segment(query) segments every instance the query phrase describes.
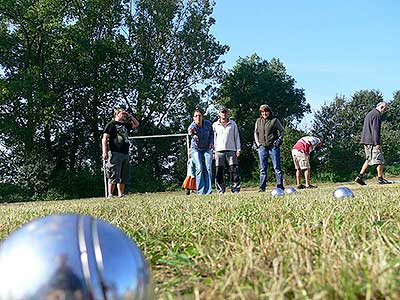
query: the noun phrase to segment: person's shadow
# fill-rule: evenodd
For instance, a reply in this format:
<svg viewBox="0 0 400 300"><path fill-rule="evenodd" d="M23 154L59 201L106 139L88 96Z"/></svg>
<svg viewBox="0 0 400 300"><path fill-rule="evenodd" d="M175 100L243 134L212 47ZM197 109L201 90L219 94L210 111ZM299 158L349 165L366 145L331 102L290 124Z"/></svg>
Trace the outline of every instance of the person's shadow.
<svg viewBox="0 0 400 300"><path fill-rule="evenodd" d="M83 290L82 280L76 275L72 269L68 264L68 258L66 254L61 254L56 257L56 264L57 266L55 272L51 276L43 292L44 299L49 300L83 300L84 297Z"/></svg>

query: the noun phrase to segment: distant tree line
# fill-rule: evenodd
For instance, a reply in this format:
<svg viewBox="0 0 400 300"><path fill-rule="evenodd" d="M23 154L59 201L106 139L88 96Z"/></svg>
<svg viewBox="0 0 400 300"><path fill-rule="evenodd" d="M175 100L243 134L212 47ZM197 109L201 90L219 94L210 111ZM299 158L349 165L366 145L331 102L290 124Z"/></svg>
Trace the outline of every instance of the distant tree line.
<svg viewBox="0 0 400 300"><path fill-rule="evenodd" d="M268 103L287 128L287 134L283 146L283 163L286 174L294 174L289 150L297 138L305 134L294 125L311 111L303 90L295 87L296 82L277 58L267 61L255 55L239 59L231 70L224 72L221 58L230 48L216 40L210 30L215 21L212 16L214 1L200 0L193 1L175 0L98 1L88 0L65 1L60 0L18 1L0 0L0 7L0 173L0 201L100 196L103 192L102 181L101 136L104 125L110 120L113 109L122 106L130 109L140 122L140 126L134 134L146 135L185 132L192 119L193 109L224 105L232 109L232 117L239 123L243 149L240 168L243 179L249 181L257 177L257 162L253 144L253 128L260 104ZM379 91L359 91L349 100L339 96L316 113L311 133L325 138L326 146L320 156L314 160L315 167L330 180L346 180L362 162L361 148L357 144L363 117L383 97ZM159 191L180 185L185 175L186 163L185 139L136 140L132 146L132 192ZM388 163L396 164L399 160L399 91L391 101L392 109L387 113L383 133ZM170 165L168 158L171 154L178 158L176 163ZM210 118L215 117L211 109Z"/></svg>
<svg viewBox="0 0 400 300"><path fill-rule="evenodd" d="M233 117L239 125L243 147L243 155L240 161L241 176L248 180L258 176L258 164L256 151L252 148L254 124L256 119L259 115L258 109L260 103L267 103L285 126L287 131L282 147L282 167L287 177L295 175L291 154L291 149L297 140L307 134L321 137L325 140L324 148L311 156L313 176L317 176L320 181L344 181L353 179L359 170L365 159L363 147L359 145L361 131L365 115L381 101L389 102L390 108L383 116L384 121L382 130L383 142L383 148L387 165L391 166L390 170L395 174L399 174L400 168L400 90L394 93L393 99L383 99L382 93L377 90L365 90L357 92L348 100L343 96L338 96L329 103L323 105L315 114L309 132L300 129L296 125L310 110L310 105L306 103L304 90L295 88L295 79L288 75L283 64L277 59L267 61L255 55L245 58L239 59L236 65L227 73L222 82L218 97L218 102L231 108Z"/></svg>

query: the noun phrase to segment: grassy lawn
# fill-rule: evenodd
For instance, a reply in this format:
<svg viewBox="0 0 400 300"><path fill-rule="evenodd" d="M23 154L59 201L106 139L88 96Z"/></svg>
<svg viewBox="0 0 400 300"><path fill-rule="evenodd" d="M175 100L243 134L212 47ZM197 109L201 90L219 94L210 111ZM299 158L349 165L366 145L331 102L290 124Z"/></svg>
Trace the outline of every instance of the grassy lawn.
<svg viewBox="0 0 400 300"><path fill-rule="evenodd" d="M400 184L380 186L371 180L365 188L351 183L345 184L353 190L355 198L336 200L332 195L334 188L343 184L323 185L314 190L301 190L296 193L282 197L271 197L269 191L261 194L251 190L246 190L237 195L185 196L184 192L130 195L123 200L97 198L55 202L42 202L0 205L0 238L2 239L21 225L36 217L57 213L79 213L101 218L120 228L135 241L142 250L152 269L157 299L400 299Z"/></svg>

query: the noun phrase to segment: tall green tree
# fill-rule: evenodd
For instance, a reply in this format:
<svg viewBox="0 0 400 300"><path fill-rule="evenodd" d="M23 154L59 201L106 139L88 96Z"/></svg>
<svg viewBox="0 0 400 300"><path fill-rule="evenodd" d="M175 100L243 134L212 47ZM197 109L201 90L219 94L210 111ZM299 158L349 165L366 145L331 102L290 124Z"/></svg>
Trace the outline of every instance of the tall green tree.
<svg viewBox="0 0 400 300"><path fill-rule="evenodd" d="M91 187L98 186L101 193L100 170L100 143L102 128L110 120L113 108L123 105L132 108L141 123L140 132L146 134L182 131L190 120L190 113L202 96L202 89L216 80L222 71L222 63L218 58L229 49L217 41L209 31L215 20L211 17L214 1L149 1L81 0L69 2L58 0L19 1L0 0L0 68L0 150L7 163L2 166L3 181L10 181L24 185L34 192L41 193L53 188L63 193L93 194ZM140 163L152 161L149 175L158 178L175 177L168 166L167 155L178 152L184 143L152 141L137 147Z"/></svg>
<svg viewBox="0 0 400 300"><path fill-rule="evenodd" d="M126 17L126 27L129 45L132 49L129 60L131 70L130 75L120 79L126 87L122 92L122 97L129 107L134 108L141 124L140 133L146 135L167 133L186 132L186 128L192 120L192 114L194 107L198 105L204 92L218 80L222 73L222 62L219 57L227 52L228 47L219 43L211 33L210 29L215 22L212 13L215 2L206 0L191 1L173 0L163 1L137 0L133 9ZM137 162L140 166L149 165L150 178L159 178L167 172L176 173L165 160L167 156L175 153L184 159L181 149L185 149L183 140L156 140L141 141L137 148Z"/></svg>
<svg viewBox="0 0 400 300"><path fill-rule="evenodd" d="M75 1L71 3L55 0L25 1L15 1L2 0L0 4L1 20L1 36L8 42L1 46L1 66L4 71L2 79L3 92L0 96L0 102L8 113L0 115L1 131L4 145L13 160L19 163L13 168L17 175L18 181L40 193L51 187L64 189L64 183L56 180L59 176L66 173L75 174L88 167L93 171L99 166L99 114L102 109L104 97L116 90L110 78L117 63L116 42L118 35L114 32L121 24L121 7L118 1Z"/></svg>
<svg viewBox="0 0 400 300"><path fill-rule="evenodd" d="M217 98L217 104L229 107L232 111L231 115L239 125L241 139L243 152L240 162L241 173L244 178L251 176L255 173L257 163L256 154L253 147L254 138L253 137L255 122L259 115L259 108L261 104L268 104L272 109L276 117L286 126L290 126L293 120L301 120L305 113L310 112L310 105L306 103L305 93L303 89L295 87L296 82L294 78L287 73L285 67L278 59L274 58L270 61L265 60L254 54L252 56L239 59L236 64L227 74L222 83L220 93Z"/></svg>
<svg viewBox="0 0 400 300"><path fill-rule="evenodd" d="M3 71L2 82L2 90L0 102L3 109L0 116L1 132L4 146L8 150L10 167L6 173L10 174L13 179L18 178L36 187L39 191L41 187L46 189L46 179L54 167L52 141L52 131L54 127L55 119L52 115L59 108L57 91L53 83L57 70L51 62L56 60L54 53L55 42L62 33L62 25L63 13L66 9L64 4L59 1L48 3L44 1L40 2L21 1L17 2L4 0L0 2L1 22L1 38L6 42L2 45L0 53L1 67ZM37 178L31 174L38 174Z"/></svg>

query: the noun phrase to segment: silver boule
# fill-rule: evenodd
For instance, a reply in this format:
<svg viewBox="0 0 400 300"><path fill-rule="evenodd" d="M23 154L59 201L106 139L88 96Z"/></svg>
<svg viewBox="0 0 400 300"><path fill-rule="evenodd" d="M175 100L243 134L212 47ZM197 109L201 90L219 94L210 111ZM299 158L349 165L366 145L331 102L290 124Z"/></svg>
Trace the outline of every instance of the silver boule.
<svg viewBox="0 0 400 300"><path fill-rule="evenodd" d="M48 216L36 219L26 224L7 237L0 245L0 300L15 300L19 299L42 300L100 300L119 299L142 300L154 299L154 292L150 269L142 253L135 243L118 228L102 220L83 215L73 214L61 214Z"/></svg>
<svg viewBox="0 0 400 300"><path fill-rule="evenodd" d="M275 188L271 190L271 194L273 197L278 196L284 196L285 192L280 188Z"/></svg>
<svg viewBox="0 0 400 300"><path fill-rule="evenodd" d="M297 192L297 190L293 187L286 187L288 188L284 188L286 189L284 190L286 194L292 194Z"/></svg>
<svg viewBox="0 0 400 300"><path fill-rule="evenodd" d="M334 192L333 191L333 195L336 199L340 199L350 197L354 197L354 195L351 189L347 187L343 186L336 188Z"/></svg>

